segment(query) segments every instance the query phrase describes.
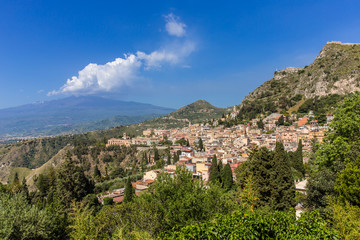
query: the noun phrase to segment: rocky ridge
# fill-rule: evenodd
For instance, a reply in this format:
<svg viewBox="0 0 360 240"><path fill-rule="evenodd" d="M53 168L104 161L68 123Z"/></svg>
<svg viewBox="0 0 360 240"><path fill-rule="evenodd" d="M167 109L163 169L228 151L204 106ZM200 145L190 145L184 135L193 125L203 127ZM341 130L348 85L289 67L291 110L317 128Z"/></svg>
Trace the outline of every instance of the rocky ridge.
<svg viewBox="0 0 360 240"><path fill-rule="evenodd" d="M323 96L331 94L337 94L342 95L360 90L360 43L343 43L336 41L326 43L313 63L303 68L299 68L289 67L283 70L274 72L274 77L257 88L242 101L241 106L249 102L255 101L260 99L264 101L272 101L276 104L282 98L284 102L293 96L300 95L306 99Z"/></svg>

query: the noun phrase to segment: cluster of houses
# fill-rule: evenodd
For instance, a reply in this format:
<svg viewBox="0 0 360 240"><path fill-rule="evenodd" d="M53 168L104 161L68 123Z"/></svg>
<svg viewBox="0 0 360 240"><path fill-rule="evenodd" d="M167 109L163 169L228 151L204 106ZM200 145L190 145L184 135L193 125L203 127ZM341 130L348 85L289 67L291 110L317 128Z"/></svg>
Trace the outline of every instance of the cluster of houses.
<svg viewBox="0 0 360 240"><path fill-rule="evenodd" d="M212 156L216 154L218 160L225 164L229 163L233 171L248 158L248 154L249 150L255 147L266 147L271 150L275 149L276 142L282 142L287 151L296 151L299 141L302 140L303 147L303 151L309 151L311 147L312 141L322 142L329 123L333 118L333 114L327 114L327 124L320 126L315 119L311 111L310 113L300 118L293 114L289 118L293 124L289 126L278 125L277 122L282 115L277 113L272 114L263 119L253 119L247 124L241 124L228 128L224 128L220 127L214 128L206 124L189 124L189 127L174 129L148 129L144 131L142 136L131 138L124 134L123 138L117 139L113 138L108 140L107 146L116 145L138 145L137 150L142 151L149 150L151 146L157 145L158 149L170 149L170 154L180 152L179 161L174 164L168 164L161 170L152 170L145 173L142 181L133 183L137 193L146 190L148 185L152 183L160 172L164 171L170 174L175 174L176 167L179 165L185 166L193 174L193 178L197 178L208 182ZM122 202L123 189L120 189L116 192L111 193L115 202ZM159 146L158 143L165 139L174 143L172 146ZM186 147L175 143L182 139L186 139L190 146ZM200 138L206 151L196 151ZM264 129L259 129L257 122L262 120L264 124ZM155 164L153 154L150 160L150 165Z"/></svg>
<svg viewBox="0 0 360 240"><path fill-rule="evenodd" d="M282 142L288 151L295 151L298 145L299 140L302 140L304 151L309 151L312 141L322 142L326 131L328 128L328 123L321 126L314 120L314 116L311 111L309 114L299 118L292 114L289 118L292 122L291 126L277 125L276 123L282 115L277 113L272 114L263 119L253 119L247 124L241 124L228 128L224 128L220 127L214 128L206 124L191 124L187 127L174 129L150 129L143 131L143 135L133 138L128 137L125 133L123 137L119 139L113 138L108 140L107 146L114 145L123 145L128 146L133 145L150 146L156 144L165 139L174 143L182 139L188 140L191 146L197 146L200 137L205 148L205 153L209 155L217 155L219 159L236 158L240 156L246 158L248 150L253 147L260 147L264 146L270 149L274 148L277 141ZM257 128L257 121L263 121L264 125L264 129ZM327 121L330 122L334 116L327 113ZM173 145L172 149L180 150L181 146Z"/></svg>

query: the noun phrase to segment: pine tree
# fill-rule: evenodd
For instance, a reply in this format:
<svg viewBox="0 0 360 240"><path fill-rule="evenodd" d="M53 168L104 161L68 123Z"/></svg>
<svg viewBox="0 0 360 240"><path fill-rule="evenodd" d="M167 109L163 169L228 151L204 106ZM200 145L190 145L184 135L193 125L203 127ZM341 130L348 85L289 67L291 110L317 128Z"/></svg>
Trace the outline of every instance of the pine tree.
<svg viewBox="0 0 360 240"><path fill-rule="evenodd" d="M209 181L212 183L220 182L220 175L218 165L217 159L216 155L213 155L211 169L210 167L210 172Z"/></svg>
<svg viewBox="0 0 360 240"><path fill-rule="evenodd" d="M229 190L230 190L233 184L233 177L231 168L229 163L228 162L222 170L222 177L221 175L222 181L222 185L224 189Z"/></svg>
<svg viewBox="0 0 360 240"><path fill-rule="evenodd" d="M126 203L131 202L133 199L135 191L133 187L132 186L130 176L127 180L124 193L124 198L123 202Z"/></svg>
<svg viewBox="0 0 360 240"><path fill-rule="evenodd" d="M259 199L259 194L255 186L255 181L252 175L250 175L245 179L245 183L244 187L239 194L239 199L241 204L251 212L253 212L254 208L254 207Z"/></svg>
<svg viewBox="0 0 360 240"><path fill-rule="evenodd" d="M81 167L77 166L70 160L66 160L60 167L57 172L56 177L56 184L57 192L61 202L66 206L70 205L72 201L79 201L88 194L92 192L94 187L93 182L89 181L89 179L85 176L84 171Z"/></svg>
<svg viewBox="0 0 360 240"><path fill-rule="evenodd" d="M271 205L274 210L278 210L282 211L291 209L291 208L295 207L295 186L293 177L291 171L290 163L284 148L283 144L277 141L276 145L273 160L273 167L271 173L271 180L272 178L271 185L272 190L271 193Z"/></svg>

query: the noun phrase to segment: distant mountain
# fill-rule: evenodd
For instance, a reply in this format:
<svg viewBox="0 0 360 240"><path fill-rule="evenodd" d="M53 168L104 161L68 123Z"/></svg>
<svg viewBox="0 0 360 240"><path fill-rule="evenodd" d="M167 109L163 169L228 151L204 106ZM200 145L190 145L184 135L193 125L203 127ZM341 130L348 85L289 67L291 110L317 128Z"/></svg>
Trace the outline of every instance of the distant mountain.
<svg viewBox="0 0 360 240"><path fill-rule="evenodd" d="M248 95L237 108L241 111L240 118L251 118L261 113L278 112L284 110L292 112L301 109L306 110L310 109L315 110L321 108L321 111L331 110L335 102L341 100L343 96L349 93L360 90L360 43L352 43L328 42L323 48L312 64L301 68L290 67L280 71L276 71L273 78L265 82Z"/></svg>
<svg viewBox="0 0 360 240"><path fill-rule="evenodd" d="M10 108L0 110L0 137L11 136L42 136L46 135L55 129L63 127L72 129L75 124L87 123L114 117L114 116L131 117L131 121L124 119L124 123L136 123L138 118L142 121L148 119L151 114L154 117L167 114L175 109L161 107L148 104L115 100L100 97L90 96L83 96L79 97L70 97L62 99L36 103ZM116 122L120 124L124 124L120 121ZM144 118L143 116L149 116Z"/></svg>
<svg viewBox="0 0 360 240"><path fill-rule="evenodd" d="M163 115L157 114L148 114L150 115L130 116L115 116L110 118L84 123L80 123L72 125L55 127L48 130L46 135L70 134L74 134L83 133L90 131L101 130L105 130L121 125L129 125L138 123L153 119Z"/></svg>

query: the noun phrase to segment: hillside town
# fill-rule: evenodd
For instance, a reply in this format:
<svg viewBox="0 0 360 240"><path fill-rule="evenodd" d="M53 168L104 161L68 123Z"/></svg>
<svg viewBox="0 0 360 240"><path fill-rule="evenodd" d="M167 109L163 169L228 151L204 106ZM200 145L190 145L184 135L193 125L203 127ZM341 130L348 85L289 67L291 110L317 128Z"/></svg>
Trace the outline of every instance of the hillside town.
<svg viewBox="0 0 360 240"><path fill-rule="evenodd" d="M136 195L147 189L161 172L164 171L170 174L175 174L176 166L184 166L193 173L193 178L203 179L206 183L209 179L212 156L216 155L218 160L224 165L229 163L235 179L235 169L248 159L248 154L251 149L258 147L265 147L272 151L275 148L276 142L282 142L286 151L296 151L300 140L302 141L303 151L307 152L311 150L312 141L322 142L329 124L333 118L333 114L326 114L326 123L320 125L311 111L306 115L298 118L295 114L290 116L286 120L291 121L291 125L286 126L280 123L285 116L278 113L273 113L261 120L256 118L251 120L248 124L242 124L236 125L230 128L225 128L220 125L213 127L209 123L203 124L193 124L189 123L188 127L173 129L148 129L143 131L142 135L132 138L124 134L122 138L112 138L108 140L107 147L112 145L123 146L127 146L136 145L138 152L151 150L153 148L160 150L164 150L169 149L171 156L179 153L179 158L177 162L167 160L167 155L162 156L166 164L163 169L156 169L145 172L142 180L131 184L136 190ZM124 189L118 189L113 192L106 195L101 196L101 199L108 197L113 197L114 202L121 202L123 198L123 193ZM149 166L155 166L155 156L153 154L149 156ZM234 111L226 116L230 118L236 116L236 111L234 107ZM263 122L263 129L259 128L259 121ZM308 158L304 157L304 162L307 162ZM297 189L302 193L305 189Z"/></svg>

